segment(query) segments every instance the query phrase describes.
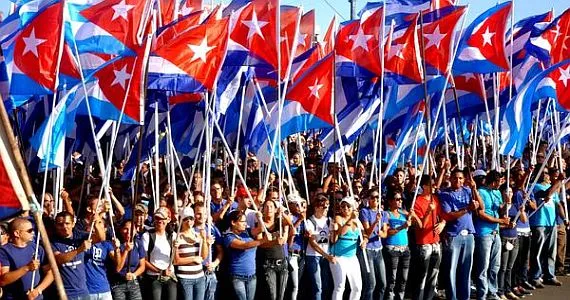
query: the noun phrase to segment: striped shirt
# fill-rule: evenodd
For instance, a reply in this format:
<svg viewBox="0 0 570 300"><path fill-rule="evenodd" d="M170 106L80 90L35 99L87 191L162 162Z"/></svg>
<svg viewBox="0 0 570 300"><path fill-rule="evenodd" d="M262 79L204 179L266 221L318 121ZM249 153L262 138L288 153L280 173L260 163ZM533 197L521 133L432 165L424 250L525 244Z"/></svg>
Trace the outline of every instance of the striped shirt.
<svg viewBox="0 0 570 300"><path fill-rule="evenodd" d="M180 278L189 279L193 279L200 278L204 276L203 268L202 264L198 263L191 263L183 265L176 265L176 275ZM178 252L180 258L186 258L200 255L200 244L198 241L192 244L188 243L187 239L181 238L179 241Z"/></svg>

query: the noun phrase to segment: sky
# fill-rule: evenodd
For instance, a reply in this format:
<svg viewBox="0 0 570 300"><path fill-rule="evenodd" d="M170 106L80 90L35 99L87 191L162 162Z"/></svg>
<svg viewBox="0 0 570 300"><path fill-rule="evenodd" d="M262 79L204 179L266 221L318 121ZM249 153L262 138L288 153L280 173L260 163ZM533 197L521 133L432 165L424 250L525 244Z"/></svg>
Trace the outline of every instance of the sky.
<svg viewBox="0 0 570 300"><path fill-rule="evenodd" d="M348 0L281 0L282 4L302 6L305 12L311 9L316 9L317 25L317 33L324 34L332 17L336 14L340 16L336 19L341 21L349 19L350 15L350 5ZM570 7L570 1L566 0L515 0L515 20L519 20L532 15L543 13L551 9L554 9L556 16ZM496 4L498 0L458 0L461 5L469 4L469 9L466 21L466 26L477 16L490 7ZM7 0L0 0L0 10L6 15L8 11L10 2ZM365 0L356 0L356 11L360 10L366 2ZM229 0L225 0L221 3L229 3ZM215 3L221 1L213 1Z"/></svg>

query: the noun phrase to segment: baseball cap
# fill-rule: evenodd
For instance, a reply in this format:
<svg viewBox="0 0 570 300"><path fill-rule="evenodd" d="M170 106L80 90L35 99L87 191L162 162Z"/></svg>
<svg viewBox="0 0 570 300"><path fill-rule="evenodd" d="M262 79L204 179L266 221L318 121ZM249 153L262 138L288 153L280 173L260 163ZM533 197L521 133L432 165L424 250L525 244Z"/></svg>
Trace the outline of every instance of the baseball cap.
<svg viewBox="0 0 570 300"><path fill-rule="evenodd" d="M136 212L141 212L145 214L149 213L148 212L148 210L147 206L141 203L140 203L136 205L134 210L136 214Z"/></svg>
<svg viewBox="0 0 570 300"><path fill-rule="evenodd" d="M163 207L157 209L154 215L154 217L159 217L163 219L170 219L170 212L167 208Z"/></svg>
<svg viewBox="0 0 570 300"><path fill-rule="evenodd" d="M343 202L348 204L353 208L357 207L356 206L355 201L353 197L348 196L348 197L343 198L340 203L341 205Z"/></svg>
<svg viewBox="0 0 570 300"><path fill-rule="evenodd" d="M184 208L180 214L181 220L183 220L189 217L194 217L194 213L193 209L189 206L188 206Z"/></svg>

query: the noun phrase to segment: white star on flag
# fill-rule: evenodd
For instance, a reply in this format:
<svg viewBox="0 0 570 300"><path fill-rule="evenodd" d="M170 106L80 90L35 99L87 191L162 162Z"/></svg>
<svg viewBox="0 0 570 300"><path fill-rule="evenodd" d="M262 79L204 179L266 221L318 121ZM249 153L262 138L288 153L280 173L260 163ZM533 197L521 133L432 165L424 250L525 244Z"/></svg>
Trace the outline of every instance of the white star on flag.
<svg viewBox="0 0 570 300"><path fill-rule="evenodd" d="M563 82L564 86L567 87L568 81L569 79L570 81L570 65L565 69L564 70L561 66L559 69L560 73L560 76L558 80Z"/></svg>
<svg viewBox="0 0 570 300"><path fill-rule="evenodd" d="M428 42L424 49L427 49L434 45L439 49L441 41L447 35L445 34L440 33L439 24L432 33L425 33L424 35L428 40Z"/></svg>
<svg viewBox="0 0 570 300"><path fill-rule="evenodd" d="M319 84L318 81L318 79L315 79L315 81L313 85L308 87L311 92L311 95L315 96L316 98L320 98L319 95L319 91L323 86L323 84Z"/></svg>
<svg viewBox="0 0 570 300"><path fill-rule="evenodd" d="M188 46L194 53L194 54L190 62L192 62L198 59L200 59L204 62L206 62L206 56L212 49L216 48L216 46L210 47L212 46L208 46L207 36L202 41L199 45L193 45L189 44Z"/></svg>
<svg viewBox="0 0 570 300"><path fill-rule="evenodd" d="M46 42L48 40L36 38L35 33L35 28L33 28L29 36L27 37L23 37L23 40L25 44L25 47L23 51L22 55L26 54L28 52L32 52L37 58L38 56L38 52L37 47L42 44Z"/></svg>
<svg viewBox="0 0 570 300"><path fill-rule="evenodd" d="M400 57L402 59L404 59L402 51L405 48L406 44L399 44L399 43L395 45L391 45L389 53L389 59L394 58L392 57L397 56Z"/></svg>
<svg viewBox="0 0 570 300"><path fill-rule="evenodd" d="M354 42L351 49L353 52L356 48L360 47L366 51L368 51L368 49L367 42L374 36L370 35L365 35L361 27L360 26L356 35L350 35L348 38Z"/></svg>
<svg viewBox="0 0 570 300"><path fill-rule="evenodd" d="M495 34L494 32L490 32L489 27L487 27L486 31L482 34L484 41L483 40L483 45L484 47L487 43L488 44L492 46L492 38Z"/></svg>
<svg viewBox="0 0 570 300"><path fill-rule="evenodd" d="M134 5L128 5L126 4L126 0L122 0L121 2L117 4L112 6L112 8L114 11L112 18L112 22L113 21L120 17L124 19L124 20L128 20L128 12L136 6Z"/></svg>
<svg viewBox="0 0 570 300"><path fill-rule="evenodd" d="M464 75L465 81L466 83L470 81L471 79L475 79L475 80L477 79L473 73L468 73Z"/></svg>
<svg viewBox="0 0 570 300"><path fill-rule="evenodd" d="M126 65L124 65L122 69L118 71L114 70L113 70L115 77L111 85L112 86L116 84L118 84L123 88L121 89L125 89L125 87L126 81L130 79L131 77L131 75L130 74L126 72Z"/></svg>
<svg viewBox="0 0 570 300"><path fill-rule="evenodd" d="M298 34L297 37L298 38L297 41L298 45L301 45L306 46L305 40L308 34Z"/></svg>
<svg viewBox="0 0 570 300"><path fill-rule="evenodd" d="M255 10L254 10L252 14L252 19L249 21L242 21L243 24L249 28L248 34L247 35L247 39L250 40L252 36L256 34L260 36L263 40L265 38L264 37L261 31L261 27L262 28L268 24L268 22L264 21L258 21L257 16Z"/></svg>

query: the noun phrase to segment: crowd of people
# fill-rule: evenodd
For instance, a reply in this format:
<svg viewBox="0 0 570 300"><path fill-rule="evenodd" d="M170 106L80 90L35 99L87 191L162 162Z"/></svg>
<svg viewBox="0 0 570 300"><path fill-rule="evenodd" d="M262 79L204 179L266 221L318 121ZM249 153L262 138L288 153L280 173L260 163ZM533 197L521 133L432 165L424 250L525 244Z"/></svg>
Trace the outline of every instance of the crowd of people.
<svg viewBox="0 0 570 300"><path fill-rule="evenodd" d="M243 166L225 165L222 153L215 153L217 159L209 170L192 167L168 172L166 158L157 165L142 162L136 184L120 181L124 165L117 163L108 187L101 188L105 179L96 167L89 166L76 155L65 180L64 189L45 193L42 198L43 219L68 299L371 299L518 299L532 295L533 290L562 284L557 277L569 275L565 260L568 219L566 215L565 190L569 188L565 160L553 157L539 173L544 154L539 152L539 162L535 167L525 157L500 170L465 167L439 153L435 159L429 175L408 164L396 170L379 185L370 163L346 158L346 164L329 163L324 171L317 146L307 143L306 158L293 148L289 150L291 177L269 174L267 184L256 157L249 155ZM39 246L34 220L24 214L1 226L0 279L4 299L54 299L58 297L45 249ZM235 178L234 171L243 170L244 181ZM160 186L155 187L157 173Z"/></svg>

